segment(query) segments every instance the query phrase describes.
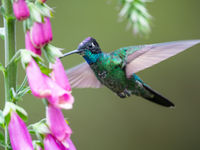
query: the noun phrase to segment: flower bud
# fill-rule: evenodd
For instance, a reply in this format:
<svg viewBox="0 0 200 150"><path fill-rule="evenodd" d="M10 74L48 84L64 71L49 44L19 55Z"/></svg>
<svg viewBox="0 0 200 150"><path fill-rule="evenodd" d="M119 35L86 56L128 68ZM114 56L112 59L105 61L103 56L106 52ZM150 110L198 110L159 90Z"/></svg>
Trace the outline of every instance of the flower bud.
<svg viewBox="0 0 200 150"><path fill-rule="evenodd" d="M53 37L51 26L50 19L47 17L45 17L44 20L43 29L44 27L44 32L45 42L48 43L51 41L52 41Z"/></svg>
<svg viewBox="0 0 200 150"><path fill-rule="evenodd" d="M19 21L21 21L27 19L30 15L30 13L27 5L25 1L26 0L14 0L13 5L13 10L16 17Z"/></svg>
<svg viewBox="0 0 200 150"><path fill-rule="evenodd" d="M30 34L31 39L32 43L34 46L34 47L39 48L40 48L46 44L46 40L45 38L43 24L38 22L34 22L33 26L31 27Z"/></svg>
<svg viewBox="0 0 200 150"><path fill-rule="evenodd" d="M29 150L33 150L32 140L30 135L25 124L22 120L17 114L18 113L12 112L11 113L11 119L8 126L9 135L11 143L12 149L15 150L20 150L24 149Z"/></svg>
<svg viewBox="0 0 200 150"><path fill-rule="evenodd" d="M30 31L27 31L25 37L25 47L26 49L31 51L40 56L41 56L41 49L35 48L32 43L30 37Z"/></svg>
<svg viewBox="0 0 200 150"><path fill-rule="evenodd" d="M70 127L68 126L67 122L66 122L61 110L51 105L49 105L46 109L46 113L47 123L51 131L52 135L54 135L59 141L63 141L69 138L72 133L72 131Z"/></svg>

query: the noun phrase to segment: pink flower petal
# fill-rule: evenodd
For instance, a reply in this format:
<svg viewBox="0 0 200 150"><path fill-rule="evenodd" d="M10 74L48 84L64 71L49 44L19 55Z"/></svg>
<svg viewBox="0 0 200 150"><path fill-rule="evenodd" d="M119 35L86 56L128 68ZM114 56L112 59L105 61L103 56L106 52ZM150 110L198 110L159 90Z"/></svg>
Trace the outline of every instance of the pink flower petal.
<svg viewBox="0 0 200 150"><path fill-rule="evenodd" d="M44 33L43 24L38 22L34 22L33 26L31 28L30 32L32 44L35 46L33 47L40 48L46 44L45 37Z"/></svg>
<svg viewBox="0 0 200 150"><path fill-rule="evenodd" d="M51 41L52 41L53 37L51 25L50 21L51 20L47 17L44 18L44 22L43 26L44 32L45 42L48 43Z"/></svg>
<svg viewBox="0 0 200 150"><path fill-rule="evenodd" d="M68 126L67 122L66 122L61 110L51 105L49 105L46 110L46 112L47 124L48 124L52 134L60 141L62 141L68 138L69 138L72 133L72 131L70 127Z"/></svg>
<svg viewBox="0 0 200 150"><path fill-rule="evenodd" d="M34 47L31 41L30 36L30 31L27 31L25 37L25 45L26 49L31 51L40 56L41 56L41 50L37 48Z"/></svg>
<svg viewBox="0 0 200 150"><path fill-rule="evenodd" d="M47 134L44 140L44 150L69 150L65 148L60 142L55 139L52 135L48 134L48 136Z"/></svg>
<svg viewBox="0 0 200 150"><path fill-rule="evenodd" d="M13 5L13 10L16 17L19 21L21 21L27 19L30 15L30 13L27 5L25 1L26 0L14 0Z"/></svg>
<svg viewBox="0 0 200 150"><path fill-rule="evenodd" d="M69 138L64 142L62 142L65 147L69 150L76 150L76 148L71 139Z"/></svg>
<svg viewBox="0 0 200 150"><path fill-rule="evenodd" d="M60 60L60 59L57 58L56 62L54 63L56 64L52 64L53 72L52 70L51 76L54 81L60 86L66 90L69 91L71 91L71 88L67 77L63 66Z"/></svg>
<svg viewBox="0 0 200 150"><path fill-rule="evenodd" d="M33 95L39 98L44 98L48 96L50 96L51 92L51 90L47 84L46 81L46 75L42 74L39 67L38 66L34 60L32 59L29 63L26 69L26 73L28 78L28 82L31 90L33 94Z"/></svg>
<svg viewBox="0 0 200 150"><path fill-rule="evenodd" d="M14 112L11 113L11 118L10 122L8 126L9 135L11 143L12 149L15 150L20 150L24 149L29 150L33 150L33 147L31 137L27 129L25 124L19 116Z"/></svg>
<svg viewBox="0 0 200 150"><path fill-rule="evenodd" d="M48 101L56 107L59 108L67 109L71 109L74 102L74 99L72 95L71 96L71 92L67 91L61 87L54 81L50 78L46 77L45 80L46 78L46 84L47 82L48 86L51 90L51 94L48 98L47 96Z"/></svg>

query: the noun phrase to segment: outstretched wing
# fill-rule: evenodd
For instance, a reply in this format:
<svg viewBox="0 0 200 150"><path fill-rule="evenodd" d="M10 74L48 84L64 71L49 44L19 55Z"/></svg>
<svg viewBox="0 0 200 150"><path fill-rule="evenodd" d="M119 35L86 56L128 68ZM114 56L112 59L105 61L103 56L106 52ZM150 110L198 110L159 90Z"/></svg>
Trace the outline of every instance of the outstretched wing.
<svg viewBox="0 0 200 150"><path fill-rule="evenodd" d="M95 75L88 64L87 63L83 63L81 64L76 66L66 71L66 73L72 88L76 87L77 88L100 88L102 85L96 77Z"/></svg>
<svg viewBox="0 0 200 150"><path fill-rule="evenodd" d="M134 49L126 50L127 56L126 73L127 77L129 77L134 73L138 72L154 65L164 60L181 52L199 43L200 43L200 40L187 40L185 41L177 41L173 42L161 43L149 45L139 46L135 46ZM140 49L135 49L138 47Z"/></svg>

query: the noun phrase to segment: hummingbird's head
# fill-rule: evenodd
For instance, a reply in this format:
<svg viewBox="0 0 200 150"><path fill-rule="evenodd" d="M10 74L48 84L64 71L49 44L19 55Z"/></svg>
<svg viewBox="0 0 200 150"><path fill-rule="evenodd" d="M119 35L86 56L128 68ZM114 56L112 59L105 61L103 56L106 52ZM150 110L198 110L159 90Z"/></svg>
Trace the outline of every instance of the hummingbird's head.
<svg viewBox="0 0 200 150"><path fill-rule="evenodd" d="M67 53L62 56L63 57L76 53L80 54L80 55L84 56L90 53L91 54L97 54L102 53L98 43L97 42L94 38L90 37L87 38L80 43L77 49Z"/></svg>
<svg viewBox="0 0 200 150"><path fill-rule="evenodd" d="M81 51L80 52L80 54L85 55L83 54L87 51L89 51L93 54L96 54L101 53L101 49L100 49L99 45L95 39L91 37L89 37L87 38L80 43L77 50Z"/></svg>

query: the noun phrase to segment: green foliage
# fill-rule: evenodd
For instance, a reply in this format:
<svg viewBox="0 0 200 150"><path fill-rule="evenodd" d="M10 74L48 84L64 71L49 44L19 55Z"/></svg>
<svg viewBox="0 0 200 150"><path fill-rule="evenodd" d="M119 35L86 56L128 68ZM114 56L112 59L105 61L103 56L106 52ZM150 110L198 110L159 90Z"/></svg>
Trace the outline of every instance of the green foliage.
<svg viewBox="0 0 200 150"><path fill-rule="evenodd" d="M36 5L30 2L29 1L28 6L30 11L31 17L32 20L38 22L42 22L42 18L40 10L37 6L36 8Z"/></svg>
<svg viewBox="0 0 200 150"><path fill-rule="evenodd" d="M5 107L3 111L3 116L4 114L6 124L9 124L11 115L11 112L14 111L25 121L26 121L28 116L25 110L21 107L11 102L6 102L6 103Z"/></svg>
<svg viewBox="0 0 200 150"><path fill-rule="evenodd" d="M64 49L60 48L54 46L50 44L47 44L44 48L44 53L48 61L52 63L55 63L56 59L57 58L62 56L63 55L61 51L62 50Z"/></svg>
<svg viewBox="0 0 200 150"><path fill-rule="evenodd" d="M43 64L41 62L37 62L38 66L39 66L42 73L48 75L52 72L52 69L51 69L47 67Z"/></svg>
<svg viewBox="0 0 200 150"><path fill-rule="evenodd" d="M123 19L125 18L128 19L128 28L132 28L134 33L137 34L146 34L150 33L151 29L150 26L150 22L152 17L151 16L148 12L147 8L146 7L146 3L151 1L149 0L120 0L121 4L121 10L119 14L120 18Z"/></svg>
<svg viewBox="0 0 200 150"><path fill-rule="evenodd" d="M37 0L35 6L37 7L39 11L42 15L42 16L51 17L52 17L52 11L54 10L47 5L48 4L37 2Z"/></svg>
<svg viewBox="0 0 200 150"><path fill-rule="evenodd" d="M40 56L26 49L21 49L19 50L21 54L21 61L22 65L24 68L25 69L28 64L31 60L33 58L37 61L38 61L42 62L43 60Z"/></svg>
<svg viewBox="0 0 200 150"><path fill-rule="evenodd" d="M5 69L3 65L0 63L0 71L4 72L2 73L4 74L5 73Z"/></svg>
<svg viewBox="0 0 200 150"><path fill-rule="evenodd" d="M5 147L5 140L3 139L5 139L3 134L0 132L0 146Z"/></svg>
<svg viewBox="0 0 200 150"><path fill-rule="evenodd" d="M44 119L43 119L38 122L34 124L29 125L28 127L29 133L34 135L38 138L40 143L42 144L41 147L43 147L43 144L40 142L43 141L45 135L50 133L49 127L48 126L46 122L46 118Z"/></svg>

